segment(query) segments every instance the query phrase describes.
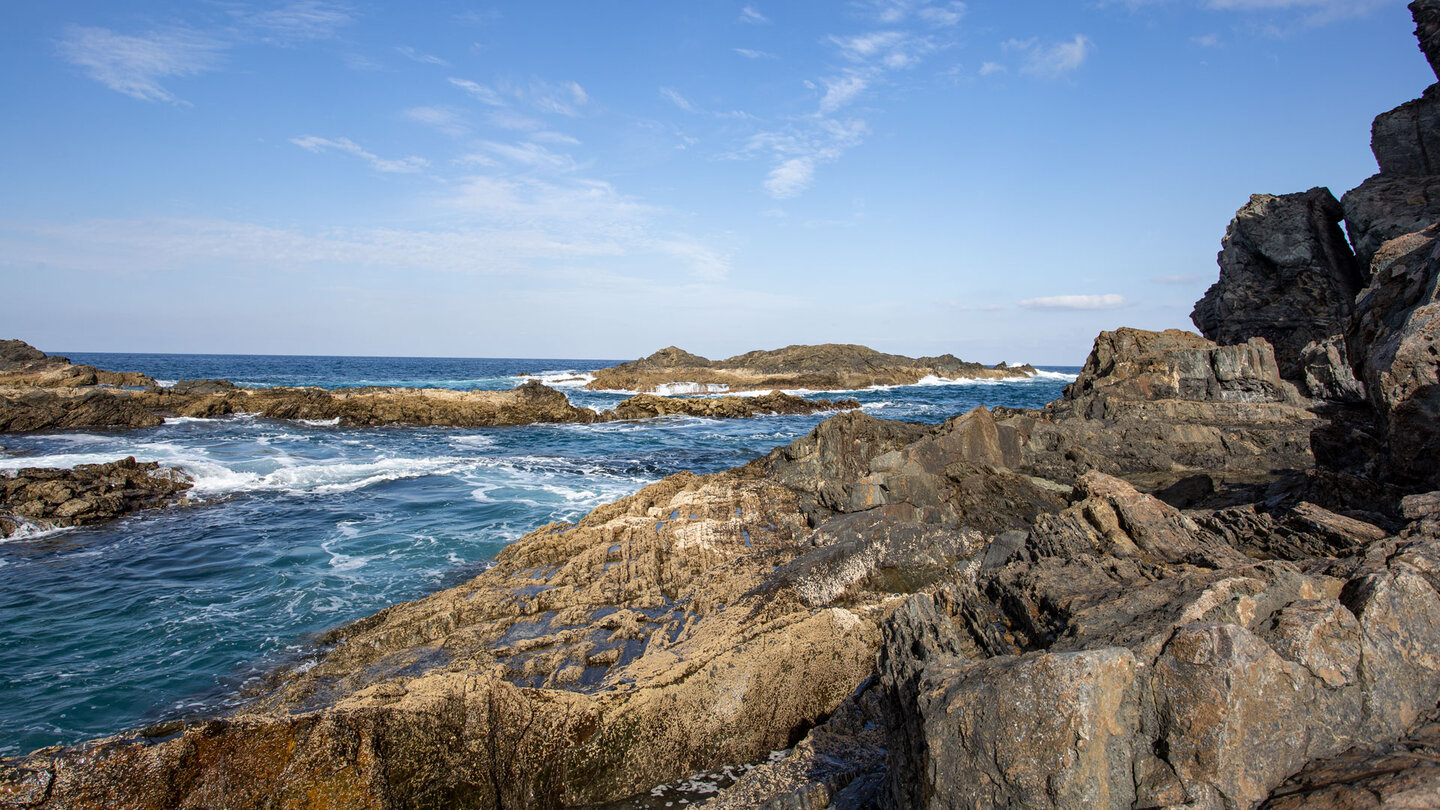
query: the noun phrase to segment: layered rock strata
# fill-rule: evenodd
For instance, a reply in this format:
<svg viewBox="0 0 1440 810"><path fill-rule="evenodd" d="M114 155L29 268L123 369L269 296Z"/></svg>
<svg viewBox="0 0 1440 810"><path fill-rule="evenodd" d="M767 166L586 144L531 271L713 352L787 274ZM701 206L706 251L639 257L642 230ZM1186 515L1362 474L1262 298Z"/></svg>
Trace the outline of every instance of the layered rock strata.
<svg viewBox="0 0 1440 810"><path fill-rule="evenodd" d="M754 351L715 362L672 346L640 359L596 372L587 389L650 392L685 386L701 392L769 390L773 389L856 390L882 385L912 385L927 377L951 379L1029 379L1036 371L1029 365L1011 367L1003 363L992 367L963 361L951 355L917 358L882 353L859 345L828 344L813 346L791 346L771 351Z"/></svg>
<svg viewBox="0 0 1440 810"><path fill-rule="evenodd" d="M161 507L178 502L194 483L178 469L161 469L157 462L138 463L132 456L114 462L80 465L72 469L22 468L10 474L0 473L0 537L7 537L27 527L40 530L85 525L112 519L138 510Z"/></svg>

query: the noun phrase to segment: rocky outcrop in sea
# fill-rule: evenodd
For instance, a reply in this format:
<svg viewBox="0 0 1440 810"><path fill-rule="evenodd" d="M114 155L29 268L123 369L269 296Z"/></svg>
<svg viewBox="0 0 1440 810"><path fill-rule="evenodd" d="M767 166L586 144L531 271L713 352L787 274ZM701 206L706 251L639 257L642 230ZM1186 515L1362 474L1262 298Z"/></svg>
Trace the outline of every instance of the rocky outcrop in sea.
<svg viewBox="0 0 1440 810"><path fill-rule="evenodd" d="M75 366L62 357L49 357L17 339L1 343L11 366L8 372L0 365L0 433L83 428L138 428L162 425L167 416L213 418L248 412L267 418L332 421L341 426L426 425L461 427L497 427L544 423L590 423L682 415L716 418L741 418L765 414L799 414L858 408L856 400L808 400L778 391L761 396L688 399L641 395L624 400L614 409L600 412L572 405L563 393L532 379L508 391L469 391L384 387L334 389L310 388L245 388L224 380L182 380L165 389L144 375L102 371L86 366Z"/></svg>
<svg viewBox="0 0 1440 810"><path fill-rule="evenodd" d="M163 507L180 501L194 483L182 472L173 468L161 469L157 462L137 462L132 456L111 463L79 465L71 469L22 468L12 473L0 473L0 539L23 532L86 525L116 518L138 510Z"/></svg>
<svg viewBox="0 0 1440 810"><path fill-rule="evenodd" d="M1037 372L1029 365L1011 367L1003 363L990 367L960 360L952 355L918 358L881 353L864 346L840 344L794 345L772 351L754 351L716 362L671 346L640 359L595 372L594 379L585 386L590 389L650 392L684 389L688 392L747 391L785 389L850 391L885 385L912 385L928 377L948 379L1027 379Z"/></svg>
<svg viewBox="0 0 1440 810"><path fill-rule="evenodd" d="M1334 197L1316 192L1252 199L1226 237L1220 281L1196 310L1224 343L1186 332L1123 329L1100 334L1080 376L1044 410L976 409L935 426L885 421L854 411L825 420L810 435L729 472L673 475L571 523L541 526L505 549L492 568L460 585L334 630L314 664L280 671L231 716L159 725L71 749L49 749L0 766L0 799L20 807L563 807L622 801L693 773L758 762L707 806L791 808L980 807L1440 807L1437 718L1440 695L1440 383L1440 249L1419 174L1387 174L1388 156L1361 195L1341 198L1350 245L1335 240ZM1434 56L1435 2L1412 3L1426 52ZM1306 343L1267 340L1267 318L1282 318Z"/></svg>

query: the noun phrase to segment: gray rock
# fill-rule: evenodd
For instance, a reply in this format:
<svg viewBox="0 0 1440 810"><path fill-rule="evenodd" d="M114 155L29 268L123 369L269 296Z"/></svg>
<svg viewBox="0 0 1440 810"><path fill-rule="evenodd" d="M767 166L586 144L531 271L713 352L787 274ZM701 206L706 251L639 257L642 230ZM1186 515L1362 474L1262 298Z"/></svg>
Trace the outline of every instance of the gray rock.
<svg viewBox="0 0 1440 810"><path fill-rule="evenodd" d="M1416 0L1408 5L1416 24L1415 34L1421 48L1437 77L1440 78L1440 0Z"/></svg>
<svg viewBox="0 0 1440 810"><path fill-rule="evenodd" d="M1303 349L1301 357L1304 385L1314 399L1334 402L1353 403L1366 401L1366 393L1363 383L1356 379L1348 358L1344 336L1337 333L1322 341L1313 341Z"/></svg>
<svg viewBox="0 0 1440 810"><path fill-rule="evenodd" d="M1376 174L1343 196L1341 202L1344 212L1345 225L1357 259L1365 267L1369 267L1381 245L1392 239L1424 229L1440 221L1440 175L1406 176Z"/></svg>
<svg viewBox="0 0 1440 810"><path fill-rule="evenodd" d="M1314 188L1306 192L1279 196L1257 193L1237 213L1226 232L1218 258L1221 276L1196 305L1191 317L1202 334L1221 345L1238 344L1257 337L1267 340L1274 348L1282 377L1293 380L1303 379L1302 353L1306 345L1343 331L1354 295L1364 285L1365 277L1338 225L1344 216L1341 206L1326 188Z"/></svg>
<svg viewBox="0 0 1440 810"><path fill-rule="evenodd" d="M1435 460L1440 452L1440 241L1436 238L1440 228L1433 228L1389 242L1376 254L1374 281L1357 300L1355 320L1347 335L1350 353L1387 434L1388 475L1399 483L1430 490L1440 488L1440 466Z"/></svg>
<svg viewBox="0 0 1440 810"><path fill-rule="evenodd" d="M1372 124L1371 146L1382 175L1423 176L1440 174L1440 85L1431 85L1420 98L1405 103L1376 117Z"/></svg>

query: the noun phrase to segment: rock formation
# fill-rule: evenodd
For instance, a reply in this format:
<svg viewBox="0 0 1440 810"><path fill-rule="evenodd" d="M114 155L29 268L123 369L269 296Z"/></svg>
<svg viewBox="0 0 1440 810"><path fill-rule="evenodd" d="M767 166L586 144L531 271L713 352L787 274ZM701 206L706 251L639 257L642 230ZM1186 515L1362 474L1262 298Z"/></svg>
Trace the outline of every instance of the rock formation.
<svg viewBox="0 0 1440 810"><path fill-rule="evenodd" d="M334 420L340 426L373 426L397 424L466 427L512 426L539 423L587 423L684 415L718 418L739 418L765 414L799 414L858 408L856 400L813 401L775 391L765 396L683 399L641 395L622 401L615 409L600 412L571 405L563 393L531 380L509 391L457 391L446 389L377 388L328 389L314 388L243 388L224 380L183 380L165 389L144 375L101 371L47 356L19 341L4 341L0 372L0 433L96 427L151 427L163 424L165 416L212 418L239 413L250 413L274 419ZM134 383L146 385L144 390L115 387Z"/></svg>
<svg viewBox="0 0 1440 810"><path fill-rule="evenodd" d="M1231 228L1237 259L1202 305L1217 330L1252 330L1228 346L1183 332L1102 332L1078 380L1044 410L976 409L934 426L887 422L854 411L826 420L807 436L733 471L675 475L570 523L540 527L504 550L494 567L458 587L388 609L331 633L319 661L280 672L231 717L160 726L0 764L0 800L25 807L557 807L612 802L695 772L763 760L710 805L719 808L1043 807L1192 808L1434 806L1440 798L1440 731L1440 482L1437 478L1440 253L1432 220L1387 236L1398 220L1346 218L1364 269L1352 300L1321 246L1334 240L1333 199L1315 192L1265 201ZM1305 344L1277 353L1256 331L1324 302ZM652 372L711 369L709 361L669 349L627 371L638 385ZM1424 214L1385 173L1365 191L1384 210ZM1412 3L1427 54L1435 55L1436 6ZM1286 377L1349 400L1313 405Z"/></svg>
<svg viewBox="0 0 1440 810"><path fill-rule="evenodd" d="M1302 356L1307 345L1343 331L1355 294L1364 286L1365 277L1338 225L1345 214L1328 189L1314 188L1306 192L1279 196L1257 193L1237 213L1226 232L1219 257L1220 278L1196 305L1191 319L1206 337L1226 346L1257 337L1266 339L1274 348L1282 376L1291 380L1303 380Z"/></svg>
<svg viewBox="0 0 1440 810"><path fill-rule="evenodd" d="M774 389L857 390L879 385L911 385L928 376L950 379L1027 379L1036 373L1029 365L1010 367L1002 363L993 367L962 361L952 355L916 358L881 353L863 346L829 344L814 346L791 346L771 351L754 351L716 362L671 346L644 358L597 371L587 389L652 392L670 387L684 387L702 392L770 390Z"/></svg>
<svg viewBox="0 0 1440 810"><path fill-rule="evenodd" d="M12 474L0 474L0 537L8 537L27 526L40 530L97 523L143 509L160 507L173 503L192 487L192 481L180 471L173 469L160 470L157 462L137 463L133 456L109 463L80 465L72 469L22 468Z"/></svg>

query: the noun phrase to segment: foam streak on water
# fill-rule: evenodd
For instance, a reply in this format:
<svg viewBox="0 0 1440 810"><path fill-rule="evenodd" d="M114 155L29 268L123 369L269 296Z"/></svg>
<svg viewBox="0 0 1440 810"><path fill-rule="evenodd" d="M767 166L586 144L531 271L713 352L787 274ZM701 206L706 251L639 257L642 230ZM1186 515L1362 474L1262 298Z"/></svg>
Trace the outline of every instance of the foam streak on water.
<svg viewBox="0 0 1440 810"><path fill-rule="evenodd" d="M164 719L220 711L239 684L279 662L313 656L313 635L399 601L416 598L479 573L503 546L548 521L574 521L590 510L680 470L707 472L729 468L805 434L826 415L723 420L682 417L597 425L541 425L517 428L345 428L325 422L274 421L253 417L174 419L150 429L4 436L0 474L26 467L107 462L127 455L181 467L195 478L196 505L139 515L96 527L24 533L0 545L0 754L18 754L49 744L69 743ZM583 390L598 361L75 355L75 361L148 373L167 380L220 377L272 385L398 384L509 388L534 375L564 390L578 406L611 409L625 395ZM936 422L980 404L1036 406L1054 397L1074 371L1057 378L975 385L926 385L847 393L878 417Z"/></svg>

